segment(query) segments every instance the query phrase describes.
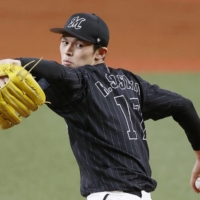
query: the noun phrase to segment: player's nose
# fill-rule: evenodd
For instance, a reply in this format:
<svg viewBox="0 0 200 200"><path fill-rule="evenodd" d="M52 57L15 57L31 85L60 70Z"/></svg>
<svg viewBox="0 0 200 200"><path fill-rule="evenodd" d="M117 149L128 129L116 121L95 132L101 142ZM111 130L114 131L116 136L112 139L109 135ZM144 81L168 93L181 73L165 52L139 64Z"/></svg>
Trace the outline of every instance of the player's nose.
<svg viewBox="0 0 200 200"><path fill-rule="evenodd" d="M73 54L73 49L72 45L67 45L65 49L65 54L69 56L72 56Z"/></svg>

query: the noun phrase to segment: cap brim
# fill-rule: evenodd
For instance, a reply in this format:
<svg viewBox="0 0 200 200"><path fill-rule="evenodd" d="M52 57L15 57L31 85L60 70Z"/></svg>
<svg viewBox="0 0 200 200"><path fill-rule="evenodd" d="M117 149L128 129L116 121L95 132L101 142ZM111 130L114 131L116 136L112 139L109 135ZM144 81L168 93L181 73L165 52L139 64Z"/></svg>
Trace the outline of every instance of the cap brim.
<svg viewBox="0 0 200 200"><path fill-rule="evenodd" d="M65 29L61 28L53 28L49 30L54 33L64 34L62 33L67 33L67 31Z"/></svg>
<svg viewBox="0 0 200 200"><path fill-rule="evenodd" d="M74 33L75 32L67 31L66 29L62 28L53 28L49 30L52 31L50 32L61 34L67 33L72 35L82 40L87 41L93 43L97 43L95 41L91 40L88 39L84 37Z"/></svg>

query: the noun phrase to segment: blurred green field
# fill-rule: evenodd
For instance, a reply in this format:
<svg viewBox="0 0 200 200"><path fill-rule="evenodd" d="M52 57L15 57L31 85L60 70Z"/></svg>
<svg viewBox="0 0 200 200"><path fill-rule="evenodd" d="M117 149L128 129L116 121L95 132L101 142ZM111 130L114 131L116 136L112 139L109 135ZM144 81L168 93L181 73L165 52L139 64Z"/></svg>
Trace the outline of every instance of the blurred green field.
<svg viewBox="0 0 200 200"><path fill-rule="evenodd" d="M63 119L52 112L46 106L42 106L38 111L33 113L29 118L23 120L21 124L9 130L4 131L0 130L0 200L82 200L79 190L79 171L74 157L70 148L66 127ZM152 168L153 176L158 182L158 186L155 192L152 193L153 200L167 200L171 199L176 200L182 200L197 199L200 197L192 191L189 185L190 174L194 164L195 158L193 151L183 131L171 117L157 122L150 120L146 122L147 138L150 150L150 161ZM194 74L140 74L142 78L146 79L151 83L156 83L162 87L179 93L192 100L199 114L200 114L200 73Z"/></svg>

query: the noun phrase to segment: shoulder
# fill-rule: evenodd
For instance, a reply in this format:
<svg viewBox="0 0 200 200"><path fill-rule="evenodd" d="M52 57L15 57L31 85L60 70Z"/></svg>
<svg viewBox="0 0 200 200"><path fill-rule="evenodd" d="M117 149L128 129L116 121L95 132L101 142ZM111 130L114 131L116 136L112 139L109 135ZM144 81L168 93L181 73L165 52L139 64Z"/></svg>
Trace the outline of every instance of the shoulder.
<svg viewBox="0 0 200 200"><path fill-rule="evenodd" d="M130 71L123 68L113 68L109 67L110 71L110 72L114 74L115 73L119 75L123 75L129 78L129 79L133 79L138 82L143 82L144 80L138 75Z"/></svg>

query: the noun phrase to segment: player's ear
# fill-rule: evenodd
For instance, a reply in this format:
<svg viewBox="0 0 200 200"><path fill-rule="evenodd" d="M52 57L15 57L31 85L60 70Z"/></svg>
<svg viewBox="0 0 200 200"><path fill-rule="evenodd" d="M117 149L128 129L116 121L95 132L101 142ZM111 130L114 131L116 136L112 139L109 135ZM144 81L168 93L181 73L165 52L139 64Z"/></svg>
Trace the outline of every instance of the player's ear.
<svg viewBox="0 0 200 200"><path fill-rule="evenodd" d="M105 58L108 51L109 50L105 47L100 47L100 48L96 50L95 55L95 60L100 60Z"/></svg>

